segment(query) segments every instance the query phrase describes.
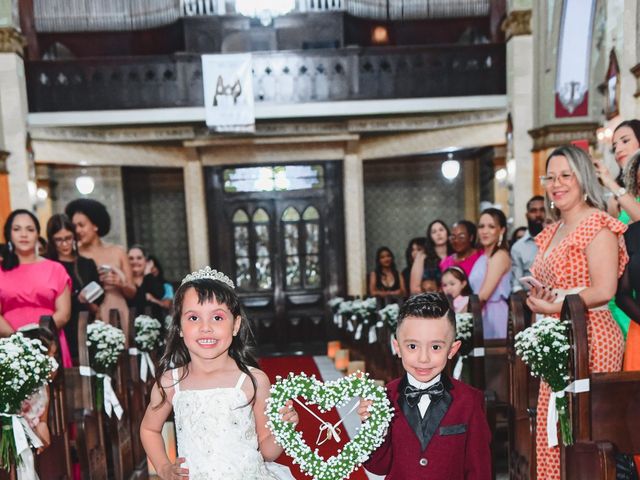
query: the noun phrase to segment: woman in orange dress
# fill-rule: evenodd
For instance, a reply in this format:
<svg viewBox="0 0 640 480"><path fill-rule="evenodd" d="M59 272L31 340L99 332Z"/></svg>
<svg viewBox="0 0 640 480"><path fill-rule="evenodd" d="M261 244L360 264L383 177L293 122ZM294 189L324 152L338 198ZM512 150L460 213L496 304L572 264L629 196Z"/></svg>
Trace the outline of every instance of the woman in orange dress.
<svg viewBox="0 0 640 480"><path fill-rule="evenodd" d="M620 371L622 367L624 344L623 334L606 305L616 292L617 282L628 260L623 236L626 226L606 213L606 207L591 159L584 151L576 147L567 146L555 149L548 158L546 165L546 175L541 178L546 192L547 209L556 221L543 230L535 239L539 250L531 269L532 273L545 287L531 290L527 303L533 312L542 315L559 317L563 300L566 295L578 293L588 308L587 327L590 372L611 372ZM542 381L538 397L536 443L537 478L548 480L560 479L560 457L559 446L549 447L546 427L550 388Z"/></svg>

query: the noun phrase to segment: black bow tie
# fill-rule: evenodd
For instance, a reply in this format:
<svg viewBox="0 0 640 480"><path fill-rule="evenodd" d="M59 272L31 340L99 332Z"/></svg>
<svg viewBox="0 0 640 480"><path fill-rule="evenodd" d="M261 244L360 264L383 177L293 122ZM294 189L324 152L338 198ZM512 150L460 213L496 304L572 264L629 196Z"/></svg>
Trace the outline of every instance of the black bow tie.
<svg viewBox="0 0 640 480"><path fill-rule="evenodd" d="M437 401L443 396L444 388L442 381L439 381L434 384L424 389L419 389L409 384L404 388L404 393L407 403L411 407L415 407L419 403L422 396L426 394L433 401Z"/></svg>

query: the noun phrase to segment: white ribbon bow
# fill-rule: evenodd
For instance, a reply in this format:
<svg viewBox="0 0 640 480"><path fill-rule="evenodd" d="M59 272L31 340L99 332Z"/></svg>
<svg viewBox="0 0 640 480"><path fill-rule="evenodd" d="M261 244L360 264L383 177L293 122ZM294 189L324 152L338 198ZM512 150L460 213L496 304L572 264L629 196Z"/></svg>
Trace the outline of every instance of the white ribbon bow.
<svg viewBox="0 0 640 480"><path fill-rule="evenodd" d="M39 437L35 434L26 420L19 415L11 415L0 413L0 416L11 417L13 436L17 454L20 460L17 465L16 471L18 480L39 480L35 467L34 456L29 444L29 440L34 448L41 448L43 444Z"/></svg>
<svg viewBox="0 0 640 480"><path fill-rule="evenodd" d="M363 327L363 323L359 324L355 332L354 337L355 340L360 340L362 333Z"/></svg>
<svg viewBox="0 0 640 480"><path fill-rule="evenodd" d="M577 380L568 385L566 388L558 392L552 392L549 401L549 406L547 414L547 427L548 445L550 448L558 445L557 425L558 419L558 414L556 404L556 398L564 398L565 392L576 393L588 392L590 389L590 380L587 378Z"/></svg>
<svg viewBox="0 0 640 480"><path fill-rule="evenodd" d="M337 442L341 441L339 425L343 422L344 418L333 424L323 420L319 417L297 398L293 399L309 413L320 422L321 426L320 427L318 436L316 441L316 445L319 446L333 438ZM353 412L357 407L359 403L357 402L345 416L345 418Z"/></svg>
<svg viewBox="0 0 640 480"><path fill-rule="evenodd" d="M150 372L152 376L155 376L155 368L152 360L150 356L149 352L144 351L140 351L136 348L129 348L129 355L141 355L140 362L140 377L143 382L146 382L148 377L148 372Z"/></svg>
<svg viewBox="0 0 640 480"><path fill-rule="evenodd" d="M119 421L123 414L123 409L120 404L116 394L112 386L112 380L110 376L105 374L98 373L97 377L103 379L104 407L105 413L110 417L114 412Z"/></svg>

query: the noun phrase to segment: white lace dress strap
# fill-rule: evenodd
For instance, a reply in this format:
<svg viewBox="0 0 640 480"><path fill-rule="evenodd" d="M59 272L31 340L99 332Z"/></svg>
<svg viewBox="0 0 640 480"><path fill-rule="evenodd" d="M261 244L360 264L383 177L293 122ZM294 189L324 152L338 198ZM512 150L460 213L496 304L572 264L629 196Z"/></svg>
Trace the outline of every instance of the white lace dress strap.
<svg viewBox="0 0 640 480"><path fill-rule="evenodd" d="M172 370L171 371L172 378L174 382L173 386L176 393L180 391L179 388L179 381L178 368L176 368Z"/></svg>
<svg viewBox="0 0 640 480"><path fill-rule="evenodd" d="M247 377L247 374L243 372L242 372L238 379L238 380L234 388L237 390L241 388L244 382Z"/></svg>

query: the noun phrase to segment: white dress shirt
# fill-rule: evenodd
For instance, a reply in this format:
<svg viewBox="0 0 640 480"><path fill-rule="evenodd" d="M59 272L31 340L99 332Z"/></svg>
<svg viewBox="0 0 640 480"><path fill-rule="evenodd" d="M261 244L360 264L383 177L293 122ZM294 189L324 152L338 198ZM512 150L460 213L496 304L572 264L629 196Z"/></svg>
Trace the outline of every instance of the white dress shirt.
<svg viewBox="0 0 640 480"><path fill-rule="evenodd" d="M430 381L426 383L420 382L407 372L408 383L412 386L419 389L425 389L433 385L438 382L441 378L441 374L439 374ZM420 414L423 418L431 402L429 395L425 394L420 399L418 406Z"/></svg>

